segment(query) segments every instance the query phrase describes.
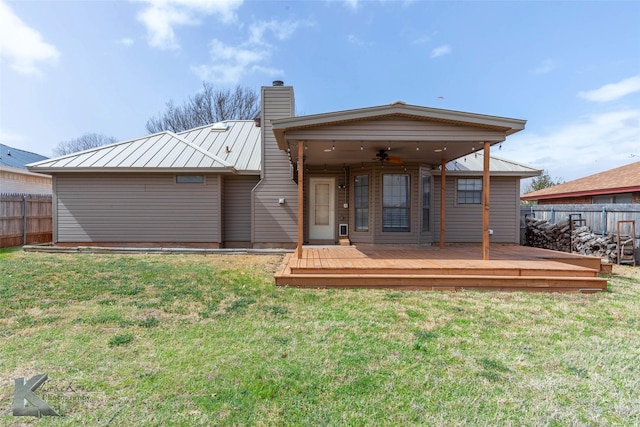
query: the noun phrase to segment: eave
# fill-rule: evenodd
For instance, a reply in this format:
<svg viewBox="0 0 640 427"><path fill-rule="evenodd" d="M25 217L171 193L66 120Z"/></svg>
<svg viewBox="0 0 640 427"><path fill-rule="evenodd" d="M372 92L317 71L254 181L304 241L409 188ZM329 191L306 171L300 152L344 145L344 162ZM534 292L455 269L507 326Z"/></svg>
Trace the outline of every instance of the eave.
<svg viewBox="0 0 640 427"><path fill-rule="evenodd" d="M640 192L640 186L630 186L628 187L624 187L590 190L571 192L566 192L547 195L529 196L521 196L520 199L526 201L533 201L568 198L588 196L593 196L625 193Z"/></svg>
<svg viewBox="0 0 640 427"><path fill-rule="evenodd" d="M451 124L496 130L502 132L507 136L524 129L527 120L485 115L451 110L438 109L404 104L399 102L388 105L311 115L278 119L271 122L274 134L278 143L279 149L287 149L286 135L287 131L336 125L359 121L364 121L392 117L403 117L417 120L434 121Z"/></svg>

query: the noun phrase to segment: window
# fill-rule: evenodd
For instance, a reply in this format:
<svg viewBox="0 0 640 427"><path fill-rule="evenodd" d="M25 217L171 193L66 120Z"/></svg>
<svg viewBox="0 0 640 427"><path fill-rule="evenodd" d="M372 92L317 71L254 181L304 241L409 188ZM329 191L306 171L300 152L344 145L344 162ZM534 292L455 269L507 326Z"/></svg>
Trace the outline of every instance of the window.
<svg viewBox="0 0 640 427"><path fill-rule="evenodd" d="M457 181L457 204L481 204L482 200L482 178L459 178Z"/></svg>
<svg viewBox="0 0 640 427"><path fill-rule="evenodd" d="M422 178L422 232L430 232L430 204L431 182L431 176L427 175L423 175Z"/></svg>
<svg viewBox="0 0 640 427"><path fill-rule="evenodd" d="M601 196L593 196L593 203L597 204L604 203L632 203L632 193L623 193L621 194Z"/></svg>
<svg viewBox="0 0 640 427"><path fill-rule="evenodd" d="M406 232L410 231L409 193L409 175L399 174L388 174L383 176L383 214L382 223L383 231L400 232Z"/></svg>
<svg viewBox="0 0 640 427"><path fill-rule="evenodd" d="M181 184L203 184L204 182L204 176L200 175L177 175L176 178L176 183Z"/></svg>
<svg viewBox="0 0 640 427"><path fill-rule="evenodd" d="M354 203L355 225L355 231L369 231L369 225L369 175L363 175L361 176L356 176L354 186Z"/></svg>

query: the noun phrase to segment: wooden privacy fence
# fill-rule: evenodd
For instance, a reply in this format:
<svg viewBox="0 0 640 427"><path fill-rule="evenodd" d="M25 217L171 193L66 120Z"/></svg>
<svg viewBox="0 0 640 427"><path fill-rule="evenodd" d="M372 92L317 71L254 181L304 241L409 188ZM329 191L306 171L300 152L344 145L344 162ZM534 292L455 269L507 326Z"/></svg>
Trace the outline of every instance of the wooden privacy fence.
<svg viewBox="0 0 640 427"><path fill-rule="evenodd" d="M567 220L575 222L579 225L585 225L590 228L592 232L603 236L616 234L618 221L635 220L636 239L634 247L638 248L640 244L640 204L567 204L557 205L533 205L521 206L521 244L526 244L524 237L525 220L527 216L532 216L538 219L544 219L554 224ZM621 229L621 234L629 235L631 229L626 222Z"/></svg>
<svg viewBox="0 0 640 427"><path fill-rule="evenodd" d="M52 197L48 195L0 194L0 248L5 247L17 246L26 244L52 242Z"/></svg>

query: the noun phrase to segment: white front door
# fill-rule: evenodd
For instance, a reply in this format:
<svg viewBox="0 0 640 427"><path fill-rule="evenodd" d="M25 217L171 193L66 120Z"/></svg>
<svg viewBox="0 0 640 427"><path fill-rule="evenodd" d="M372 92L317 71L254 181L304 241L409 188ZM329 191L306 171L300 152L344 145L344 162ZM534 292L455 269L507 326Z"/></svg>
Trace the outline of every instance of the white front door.
<svg viewBox="0 0 640 427"><path fill-rule="evenodd" d="M310 209L309 240L335 240L335 182L333 178L312 178L310 180L309 211Z"/></svg>

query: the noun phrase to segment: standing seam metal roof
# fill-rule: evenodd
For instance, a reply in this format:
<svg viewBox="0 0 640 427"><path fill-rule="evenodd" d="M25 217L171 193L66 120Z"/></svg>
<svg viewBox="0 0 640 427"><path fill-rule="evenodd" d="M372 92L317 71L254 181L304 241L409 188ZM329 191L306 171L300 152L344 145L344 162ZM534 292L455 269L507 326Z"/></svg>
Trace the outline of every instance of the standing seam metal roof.
<svg viewBox="0 0 640 427"><path fill-rule="evenodd" d="M261 131L252 120L233 120L208 125L178 133L166 131L135 139L129 140L31 164L29 168L35 171L86 171L107 169L112 170L165 170L169 169L184 170L196 170L209 169L213 171L234 171L242 173L257 173L261 170L260 139Z"/></svg>

